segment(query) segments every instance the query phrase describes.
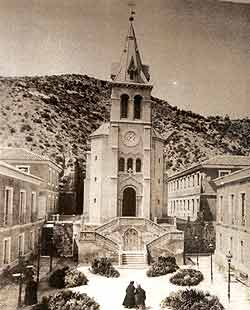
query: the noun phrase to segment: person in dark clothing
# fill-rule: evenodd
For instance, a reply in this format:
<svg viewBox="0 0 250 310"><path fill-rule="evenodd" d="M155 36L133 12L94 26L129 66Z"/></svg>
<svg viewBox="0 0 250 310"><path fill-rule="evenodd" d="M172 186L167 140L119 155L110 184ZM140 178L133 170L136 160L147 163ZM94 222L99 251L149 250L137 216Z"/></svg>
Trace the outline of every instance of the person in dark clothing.
<svg viewBox="0 0 250 310"><path fill-rule="evenodd" d="M33 310L49 310L49 306L48 301L49 301L47 296L43 296L41 301L42 302L34 306L35 307L31 309Z"/></svg>
<svg viewBox="0 0 250 310"><path fill-rule="evenodd" d="M139 283L135 291L135 299L136 307L140 309L141 310L145 309L145 305L146 295L145 290L141 288L140 284Z"/></svg>
<svg viewBox="0 0 250 310"><path fill-rule="evenodd" d="M134 281L131 281L126 290L126 295L123 302L123 306L126 308L134 308L136 306L135 303L135 292Z"/></svg>
<svg viewBox="0 0 250 310"><path fill-rule="evenodd" d="M25 292L24 304L27 305L32 305L37 304L37 283L32 277L27 283L26 285Z"/></svg>

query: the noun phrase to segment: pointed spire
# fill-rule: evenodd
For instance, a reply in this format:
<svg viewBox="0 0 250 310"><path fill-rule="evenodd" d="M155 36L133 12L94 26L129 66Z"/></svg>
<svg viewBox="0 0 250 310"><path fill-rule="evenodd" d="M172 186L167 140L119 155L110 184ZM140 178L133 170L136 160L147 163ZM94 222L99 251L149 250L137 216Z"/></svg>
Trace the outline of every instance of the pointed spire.
<svg viewBox="0 0 250 310"><path fill-rule="evenodd" d="M142 64L140 53L138 47L135 33L133 25L135 11L131 11L131 14L129 18L130 23L129 28L128 35L126 38L125 47L122 53L120 63L113 63L112 68L111 79L115 81L125 82L138 83L146 84L150 80L149 70L149 66Z"/></svg>

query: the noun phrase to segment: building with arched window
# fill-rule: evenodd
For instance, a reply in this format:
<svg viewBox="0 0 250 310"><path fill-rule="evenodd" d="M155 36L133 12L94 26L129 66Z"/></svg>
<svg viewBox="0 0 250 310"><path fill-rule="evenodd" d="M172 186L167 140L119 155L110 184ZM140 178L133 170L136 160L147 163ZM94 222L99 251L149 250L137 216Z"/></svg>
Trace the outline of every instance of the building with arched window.
<svg viewBox="0 0 250 310"><path fill-rule="evenodd" d="M87 230L82 233L82 238L97 240L103 234L114 242L114 253L116 245L121 250L128 249L135 250L135 244L140 251L157 236L164 235L166 244L176 236L165 237L166 229L155 223L166 214L165 176L163 151L164 141L160 134L153 128L151 116L151 92L153 87L149 82L149 67L142 63L133 26L133 16L130 20L129 34L126 40L127 45L123 52L123 56L120 63L112 66L113 70L111 76L112 80L111 109L110 122L104 123L90 136L91 150L87 156L87 165L84 192L84 220L87 227L97 227L92 238ZM133 245L126 244L131 238L138 238L133 241ZM81 252L87 253L90 245L86 246ZM178 237L178 242L182 243L182 234ZM170 224L173 235L175 230ZM124 231L125 227L130 229L130 231ZM117 232L112 234L112 229ZM94 176L98 176L95 182ZM174 252L177 249L170 249Z"/></svg>

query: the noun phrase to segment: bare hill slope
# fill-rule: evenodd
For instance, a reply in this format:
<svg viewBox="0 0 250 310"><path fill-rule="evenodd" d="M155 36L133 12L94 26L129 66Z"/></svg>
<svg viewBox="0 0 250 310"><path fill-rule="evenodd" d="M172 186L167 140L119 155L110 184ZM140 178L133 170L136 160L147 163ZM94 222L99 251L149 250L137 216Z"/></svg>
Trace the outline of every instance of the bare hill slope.
<svg viewBox="0 0 250 310"><path fill-rule="evenodd" d="M74 160L78 159L84 170L85 162L85 153L88 148L87 141L89 134L95 130L102 122L109 120L111 86L109 82L99 80L83 75L60 75L58 76L0 78L0 145L25 147L41 154L45 154L66 168L72 166ZM170 105L165 101L153 97L153 123L155 127L165 138L165 152L170 172L178 170L197 162L218 154L229 154L248 155L250 151L250 120L246 118L239 120L231 120L227 117L204 117L189 111L183 111Z"/></svg>

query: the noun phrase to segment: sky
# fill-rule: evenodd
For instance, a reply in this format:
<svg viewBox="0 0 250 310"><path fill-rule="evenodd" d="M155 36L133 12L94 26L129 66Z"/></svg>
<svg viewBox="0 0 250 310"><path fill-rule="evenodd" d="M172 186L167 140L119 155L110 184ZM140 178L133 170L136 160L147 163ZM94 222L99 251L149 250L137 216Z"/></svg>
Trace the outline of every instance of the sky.
<svg viewBox="0 0 250 310"><path fill-rule="evenodd" d="M135 28L137 39L143 62L150 65L151 81L154 86L153 95L168 101L171 105L205 115L228 115L232 118L250 117L250 1L223 2L215 0L135 0ZM119 61L128 29L129 1L121 0L0 0L0 76L45 75L71 73L79 73L107 80L110 76L111 63ZM238 2L249 2L243 4Z"/></svg>

